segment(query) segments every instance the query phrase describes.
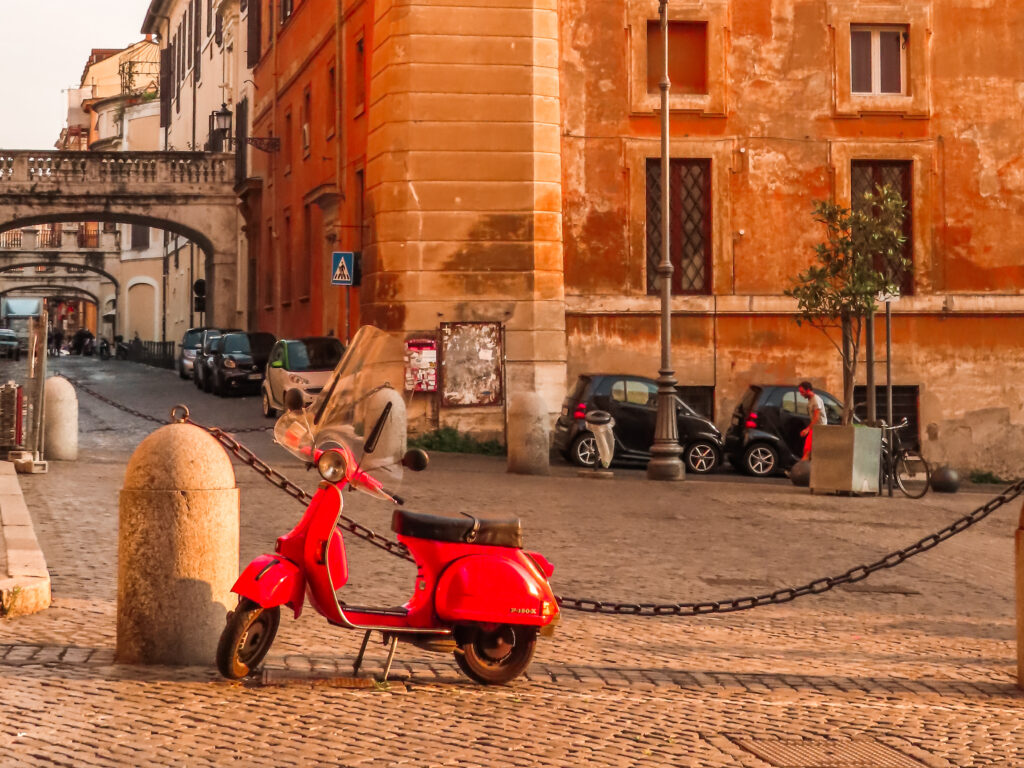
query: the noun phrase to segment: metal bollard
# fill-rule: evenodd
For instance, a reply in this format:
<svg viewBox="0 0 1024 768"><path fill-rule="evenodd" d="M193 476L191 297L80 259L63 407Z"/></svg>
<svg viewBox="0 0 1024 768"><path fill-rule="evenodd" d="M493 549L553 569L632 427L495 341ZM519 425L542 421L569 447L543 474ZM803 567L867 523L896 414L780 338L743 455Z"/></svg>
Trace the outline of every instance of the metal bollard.
<svg viewBox="0 0 1024 768"><path fill-rule="evenodd" d="M229 456L214 438L195 425L176 423L159 428L140 443L129 461L119 503L117 628L116 660L121 663L184 665L212 664L228 610L234 607L236 599L230 590L238 574L239 540L239 494Z"/></svg>
<svg viewBox="0 0 1024 768"><path fill-rule="evenodd" d="M76 461L78 456L78 406L77 395L73 385L65 378L58 376L47 378L45 383L44 404L44 455L49 460Z"/></svg>
<svg viewBox="0 0 1024 768"><path fill-rule="evenodd" d="M549 457L551 448L550 439L550 420L545 401L539 394L532 392L525 392L512 395L509 400L507 438L507 472L531 475L548 475L550 470Z"/></svg>

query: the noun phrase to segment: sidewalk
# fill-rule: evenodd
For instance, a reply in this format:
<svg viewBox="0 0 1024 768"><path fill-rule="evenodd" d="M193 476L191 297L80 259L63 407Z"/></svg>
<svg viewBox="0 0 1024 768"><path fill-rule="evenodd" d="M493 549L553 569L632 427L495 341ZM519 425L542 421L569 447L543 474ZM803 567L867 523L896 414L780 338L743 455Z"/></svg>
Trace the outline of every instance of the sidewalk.
<svg viewBox="0 0 1024 768"><path fill-rule="evenodd" d="M461 676L450 657L401 645L396 661L396 684L386 691L340 687L361 637L329 626L309 610L297 621L285 615L263 679L242 684L221 681L213 669L114 666L117 496L130 446L108 444L74 463L51 462L49 474L20 477L53 578L53 607L0 625L0 765L228 765L242 758L273 765L668 765L815 768L819 766L1024 766L1023 701L1015 686L1012 544L1019 503L899 567L819 596L735 614L684 619L599 616L566 612L554 638L541 641L528 678L498 689L476 686ZM566 466L541 479L507 475L502 459L435 454L429 471L408 478L402 491L411 510L523 518L525 547L543 552L555 565L554 586L558 594L633 602L678 602L759 594L840 572L917 540L987 501L982 494L930 495L921 500L819 497L787 484L694 479L681 484L649 483L640 472L619 471L611 481L584 480ZM295 524L303 508L242 465L235 466L242 497L241 560L273 548L274 539ZM344 597L354 604L404 602L413 577L411 567L348 537L351 580ZM378 502L346 493L347 513L386 534L391 513ZM305 487L316 480L267 446L259 450ZM378 673L387 653L376 643L367 651L368 672Z"/></svg>
<svg viewBox="0 0 1024 768"><path fill-rule="evenodd" d="M0 616L14 617L42 611L50 605L50 579L45 560L36 537L32 519L23 497L13 463L0 460Z"/></svg>

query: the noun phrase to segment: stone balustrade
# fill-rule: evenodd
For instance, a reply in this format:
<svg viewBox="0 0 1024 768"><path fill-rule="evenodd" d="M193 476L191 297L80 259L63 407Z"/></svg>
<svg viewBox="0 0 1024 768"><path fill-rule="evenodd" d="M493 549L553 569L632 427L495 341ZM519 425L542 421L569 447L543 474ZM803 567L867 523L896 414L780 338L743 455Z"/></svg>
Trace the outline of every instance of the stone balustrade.
<svg viewBox="0 0 1024 768"><path fill-rule="evenodd" d="M208 186L220 188L234 183L234 155L185 152L52 152L0 150L0 194L13 191L15 187L33 186L33 191L39 191L40 186L94 185L107 186L131 185L136 188L161 187L168 192L174 192L167 186Z"/></svg>

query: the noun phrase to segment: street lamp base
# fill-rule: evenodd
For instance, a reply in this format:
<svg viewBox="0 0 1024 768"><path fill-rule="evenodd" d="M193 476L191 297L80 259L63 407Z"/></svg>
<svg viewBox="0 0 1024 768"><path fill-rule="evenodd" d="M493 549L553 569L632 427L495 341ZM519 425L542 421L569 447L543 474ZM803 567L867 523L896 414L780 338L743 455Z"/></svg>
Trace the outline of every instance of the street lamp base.
<svg viewBox="0 0 1024 768"><path fill-rule="evenodd" d="M680 457L681 449L678 444L671 444L665 447L655 446L651 448L652 457L647 466L647 476L648 480L672 481L681 481L685 479L685 466Z"/></svg>

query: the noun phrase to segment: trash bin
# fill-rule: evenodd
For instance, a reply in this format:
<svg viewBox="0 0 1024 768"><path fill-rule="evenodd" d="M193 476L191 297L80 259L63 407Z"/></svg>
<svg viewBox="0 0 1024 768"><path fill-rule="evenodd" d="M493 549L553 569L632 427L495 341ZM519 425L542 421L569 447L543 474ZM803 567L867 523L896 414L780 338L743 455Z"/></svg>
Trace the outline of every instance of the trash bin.
<svg viewBox="0 0 1024 768"><path fill-rule="evenodd" d="M598 453L600 466L606 468L610 466L614 452L614 438L613 429L616 423L607 411L595 410L587 413L584 419L590 432L594 435Z"/></svg>

